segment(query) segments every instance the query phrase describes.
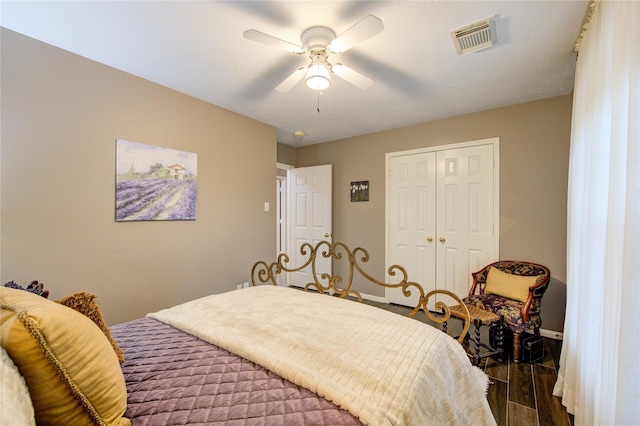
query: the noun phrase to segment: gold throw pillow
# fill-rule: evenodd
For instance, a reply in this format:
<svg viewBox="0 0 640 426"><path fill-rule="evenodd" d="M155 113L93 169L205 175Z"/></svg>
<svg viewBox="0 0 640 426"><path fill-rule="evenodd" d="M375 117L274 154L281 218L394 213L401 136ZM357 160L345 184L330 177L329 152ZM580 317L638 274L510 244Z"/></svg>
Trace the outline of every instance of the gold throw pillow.
<svg viewBox="0 0 640 426"><path fill-rule="evenodd" d="M99 424L119 426L130 425L130 421L123 417L126 407L127 392L123 375L116 355L107 338L91 319L72 309L28 292L0 286L0 342L19 369L27 384L32 398L37 425L66 425Z"/></svg>
<svg viewBox="0 0 640 426"><path fill-rule="evenodd" d="M82 292L64 297L56 301L56 302L73 309L81 313L91 319L100 329L105 335L109 341L118 357L119 362L122 363L125 361L124 354L117 343L112 336L109 328L103 318L100 308L95 301L96 295Z"/></svg>
<svg viewBox="0 0 640 426"><path fill-rule="evenodd" d="M493 294L524 302L527 300L529 292L529 287L534 286L536 283L538 276L523 276L506 273L492 266L489 269L486 280L485 294Z"/></svg>

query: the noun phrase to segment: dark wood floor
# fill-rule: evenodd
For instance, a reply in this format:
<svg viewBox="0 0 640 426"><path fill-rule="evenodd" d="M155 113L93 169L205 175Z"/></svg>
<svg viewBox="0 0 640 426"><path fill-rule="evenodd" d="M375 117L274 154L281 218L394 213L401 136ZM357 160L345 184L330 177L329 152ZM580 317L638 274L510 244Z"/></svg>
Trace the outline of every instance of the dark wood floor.
<svg viewBox="0 0 640 426"><path fill-rule="evenodd" d="M488 392L488 400L498 425L541 425L572 425L572 420L561 403L560 398L551 395L556 381L561 341L544 338L545 356L540 362L531 364L527 363L513 363L510 358L500 363L492 358L488 358L484 368L491 381Z"/></svg>
<svg viewBox="0 0 640 426"><path fill-rule="evenodd" d="M573 420L562 405L560 398L553 396L552 392L556 379L562 341L544 338L545 356L540 362L531 364L527 363L515 363L507 356L502 363L490 358L484 359L480 366L490 378L490 384L487 397L498 426L560 425L573 426ZM411 310L402 306L365 301L365 303L387 310L405 315ZM428 323L431 322L422 314L418 319Z"/></svg>

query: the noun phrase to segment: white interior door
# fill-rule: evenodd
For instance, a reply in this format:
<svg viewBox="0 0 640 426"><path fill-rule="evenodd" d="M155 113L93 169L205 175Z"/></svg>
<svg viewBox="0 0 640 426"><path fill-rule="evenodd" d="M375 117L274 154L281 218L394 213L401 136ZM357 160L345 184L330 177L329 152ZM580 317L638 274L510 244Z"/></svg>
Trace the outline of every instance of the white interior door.
<svg viewBox="0 0 640 426"><path fill-rule="evenodd" d="M320 241L325 240L331 242L332 234L332 166L328 165L290 169L287 174L289 207L288 232L288 251L291 261L288 266L295 267L302 265L309 257L300 255L301 244L308 243L314 246ZM296 286L302 286L314 281L309 267L304 270L291 274L290 284ZM331 274L331 260L321 257L316 260L316 272L319 277L323 273Z"/></svg>
<svg viewBox="0 0 640 426"><path fill-rule="evenodd" d="M395 156L389 159L389 224L388 265L400 264L410 273L410 279L423 285L427 291L435 287L435 269L433 265L435 257L435 248L434 237L436 230L435 204L436 200L436 152L427 152L410 155ZM418 292L413 292L410 298L406 298L399 289L388 292L390 302L405 305L417 306L418 301ZM392 278L391 283L398 282Z"/></svg>
<svg viewBox="0 0 640 426"><path fill-rule="evenodd" d="M439 183L437 197L437 214L436 287L448 290L462 297L466 297L472 282L471 273L498 259L498 236L495 228L497 223L494 184L494 145L484 144L480 145L438 151L437 156Z"/></svg>
<svg viewBox="0 0 640 426"><path fill-rule="evenodd" d="M497 162L499 140L495 139L387 154L388 175L387 182L387 266L397 263L405 267L411 280L420 283L426 292L436 289L446 289L461 297L467 296L471 281L471 273L499 258L498 235L498 177ZM386 294L390 302L415 307L417 297L406 298L399 289L390 289Z"/></svg>

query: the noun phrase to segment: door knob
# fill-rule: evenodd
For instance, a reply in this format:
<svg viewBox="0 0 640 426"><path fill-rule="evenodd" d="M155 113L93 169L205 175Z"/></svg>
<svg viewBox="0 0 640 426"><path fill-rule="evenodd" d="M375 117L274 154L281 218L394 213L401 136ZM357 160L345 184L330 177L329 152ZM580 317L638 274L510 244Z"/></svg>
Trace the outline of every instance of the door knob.
<svg viewBox="0 0 640 426"><path fill-rule="evenodd" d="M330 233L326 233L325 232L324 237L327 238L331 237L331 234Z"/></svg>
<svg viewBox="0 0 640 426"><path fill-rule="evenodd" d="M440 237L439 240L442 244L443 243L446 241L445 237Z"/></svg>
<svg viewBox="0 0 640 426"><path fill-rule="evenodd" d="M432 236L428 236L427 239L428 242L432 242L433 241L433 237Z"/></svg>

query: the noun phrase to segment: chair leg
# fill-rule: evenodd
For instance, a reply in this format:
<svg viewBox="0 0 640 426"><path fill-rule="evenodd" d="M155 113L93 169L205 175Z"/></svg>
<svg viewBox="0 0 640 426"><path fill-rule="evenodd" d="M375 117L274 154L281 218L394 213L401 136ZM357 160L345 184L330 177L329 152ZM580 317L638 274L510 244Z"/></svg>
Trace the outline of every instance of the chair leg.
<svg viewBox="0 0 640 426"><path fill-rule="evenodd" d="M474 348L475 348L473 360L473 365L478 366L481 358L480 355L480 338L481 334L480 329L482 322L478 317L474 321L475 332L474 339Z"/></svg>
<svg viewBox="0 0 640 426"><path fill-rule="evenodd" d="M514 332L513 335L513 353L514 363L518 363L520 360L520 340L521 342L520 336L521 338L520 332Z"/></svg>
<svg viewBox="0 0 640 426"><path fill-rule="evenodd" d="M504 339L504 332L506 328L506 324L504 323L504 319L503 315L500 315L500 319L496 327L496 343L495 345L498 352L497 360L501 363L503 362L504 346L503 347Z"/></svg>

